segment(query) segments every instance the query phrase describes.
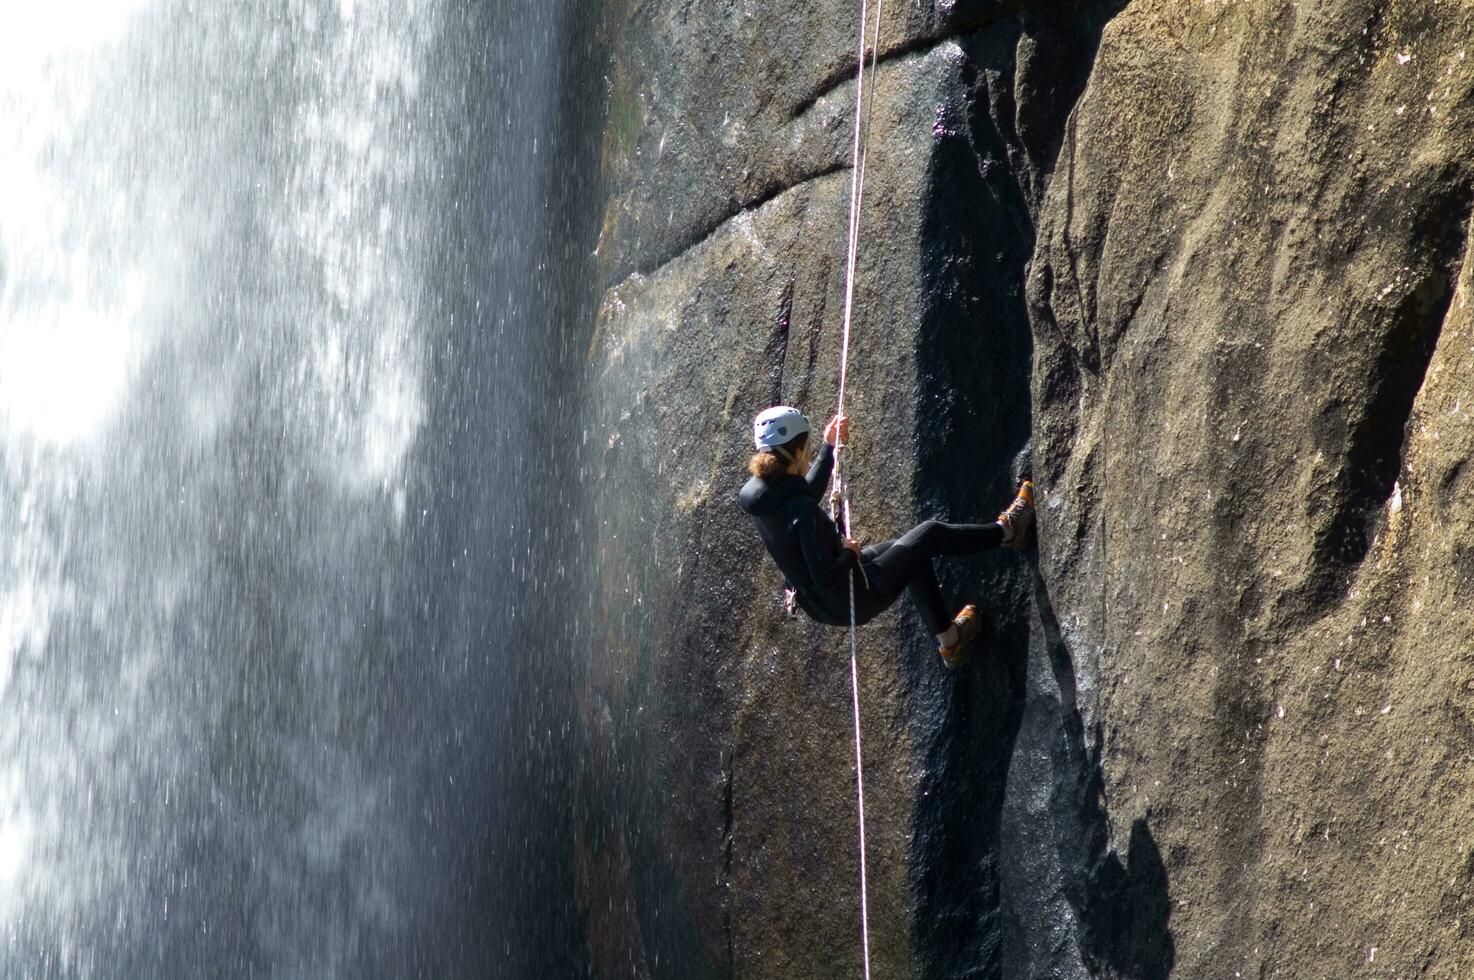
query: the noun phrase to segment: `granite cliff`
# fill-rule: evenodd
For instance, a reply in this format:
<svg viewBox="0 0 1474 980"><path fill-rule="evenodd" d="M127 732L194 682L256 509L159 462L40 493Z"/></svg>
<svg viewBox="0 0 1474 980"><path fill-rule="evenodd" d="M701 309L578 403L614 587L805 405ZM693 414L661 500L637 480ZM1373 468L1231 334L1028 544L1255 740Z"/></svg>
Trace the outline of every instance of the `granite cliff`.
<svg viewBox="0 0 1474 980"><path fill-rule="evenodd" d="M879 540L924 519L990 517L1025 469L1042 488L1038 551L945 564L943 585L989 610L989 651L957 676L943 670L913 614L901 605L860 635L876 977L1461 976L1474 968L1474 632L1469 455L1474 322L1468 254L1474 185L1474 9L1454 2L1017 2L890 3L882 32L849 392L857 530ZM606 201L596 260L602 298L575 398L583 488L577 521L589 572L577 689L586 763L572 785L573 880L593 976L804 978L858 976L859 948L846 638L782 616L779 580L736 503L752 414L780 399L826 416L837 379L855 12L848 3L719 0L703 4L614 3L603 30L609 61L601 168Z"/></svg>

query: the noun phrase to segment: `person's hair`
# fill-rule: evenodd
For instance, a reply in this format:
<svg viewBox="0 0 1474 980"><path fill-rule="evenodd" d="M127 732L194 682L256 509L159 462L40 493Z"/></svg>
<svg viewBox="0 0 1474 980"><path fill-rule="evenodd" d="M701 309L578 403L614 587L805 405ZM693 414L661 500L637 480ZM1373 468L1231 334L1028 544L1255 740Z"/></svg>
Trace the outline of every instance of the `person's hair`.
<svg viewBox="0 0 1474 980"><path fill-rule="evenodd" d="M789 462L788 458L773 450L764 450L751 455L748 466L749 472L754 476L767 480L773 479L786 472ZM802 433L780 447L791 457L796 460L807 445L809 433Z"/></svg>

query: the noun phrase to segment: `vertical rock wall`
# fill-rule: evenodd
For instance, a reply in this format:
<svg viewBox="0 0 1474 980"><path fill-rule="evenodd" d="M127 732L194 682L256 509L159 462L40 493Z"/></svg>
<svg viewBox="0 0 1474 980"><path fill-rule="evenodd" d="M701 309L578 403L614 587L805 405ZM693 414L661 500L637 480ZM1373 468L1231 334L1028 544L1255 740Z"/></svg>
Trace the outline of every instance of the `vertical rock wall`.
<svg viewBox="0 0 1474 980"><path fill-rule="evenodd" d="M1164 858L1179 976L1464 976L1474 963L1467 927L1470 804L1468 569L1458 556L1469 517L1463 474L1468 455L1470 142L1473 22L1467 7L1446 3L1206 4L1190 10L1135 3L1111 23L1048 190L1029 290L1035 334L1036 463L1049 490L1038 604L1054 608L1053 648L1096 681L1079 709L1102 762L1112 844L1135 874L1136 836L1151 832Z"/></svg>
<svg viewBox="0 0 1474 980"><path fill-rule="evenodd" d="M849 394L856 430L852 486L860 531L880 540L926 518L985 519L1005 500L1016 471L1031 467L1043 490L1040 552L943 564L943 586L992 613L990 652L958 676L945 673L904 602L860 635L876 976L1029 977L1302 976L1460 974L1472 864L1459 827L1469 808L1468 548L1461 549L1468 337L1470 16L1453 3L959 3L891 4L882 36ZM832 977L858 972L858 905L845 635L781 616L780 583L736 503L752 414L781 399L823 418L833 407L838 360L854 23L849 3L632 4L614 13L603 168L609 196L597 257L605 292L580 396L592 620L580 713L591 751L575 800L575 863L591 963L599 977Z"/></svg>

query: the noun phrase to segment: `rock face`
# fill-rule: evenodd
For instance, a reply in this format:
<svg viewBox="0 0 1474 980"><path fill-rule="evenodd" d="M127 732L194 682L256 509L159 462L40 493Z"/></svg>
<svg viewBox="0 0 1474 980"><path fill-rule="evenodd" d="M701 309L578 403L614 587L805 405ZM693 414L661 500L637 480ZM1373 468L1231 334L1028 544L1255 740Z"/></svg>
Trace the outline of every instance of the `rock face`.
<svg viewBox="0 0 1474 980"><path fill-rule="evenodd" d="M1442 4L1213 5L1190 16L1133 5L1111 23L1046 196L1029 289L1035 336L1035 462L1050 491L1041 569L1059 628L1050 641L1099 682L1081 715L1097 731L1115 848L1125 854L1127 828L1145 820L1164 855L1180 975L1465 975L1474 961L1466 910L1470 886L1470 667L1469 569L1460 541L1471 517L1463 474L1473 433L1466 417L1470 335L1468 249L1471 194L1471 12Z"/></svg>
<svg viewBox="0 0 1474 980"><path fill-rule="evenodd" d="M1474 851L1464 828L1474 807L1474 549L1465 543L1474 321L1468 309L1474 13L1455 3L890 3L881 36L847 404L856 428L851 475L857 530L879 540L925 519L988 519L1026 468L1042 487L1039 552L940 563L944 589L983 602L993 621L987 655L949 675L905 602L860 632L873 972L880 977L1461 976L1474 964ZM857 975L861 953L846 635L782 616L781 582L737 505L753 413L780 400L826 417L837 386L856 15L850 4L723 0L706 4L635 4L615 12L603 167L609 197L597 257L605 291L580 398L592 634L580 708L590 752L574 801L575 874L593 975L601 977L828 977Z"/></svg>

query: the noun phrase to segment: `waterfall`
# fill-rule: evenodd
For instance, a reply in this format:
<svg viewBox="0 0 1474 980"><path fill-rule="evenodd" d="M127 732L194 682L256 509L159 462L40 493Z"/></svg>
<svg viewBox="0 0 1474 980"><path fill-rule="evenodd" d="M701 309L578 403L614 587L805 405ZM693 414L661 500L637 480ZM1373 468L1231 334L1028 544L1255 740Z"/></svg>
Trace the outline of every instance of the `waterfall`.
<svg viewBox="0 0 1474 980"><path fill-rule="evenodd" d="M0 13L0 501L0 922L0 975L73 977L220 976L331 977L497 975L504 939L464 897L486 893L475 845L499 819L496 713L513 694L499 688L528 565L527 436L538 257L545 239L544 161L562 4L277 0L55 0Z"/></svg>

